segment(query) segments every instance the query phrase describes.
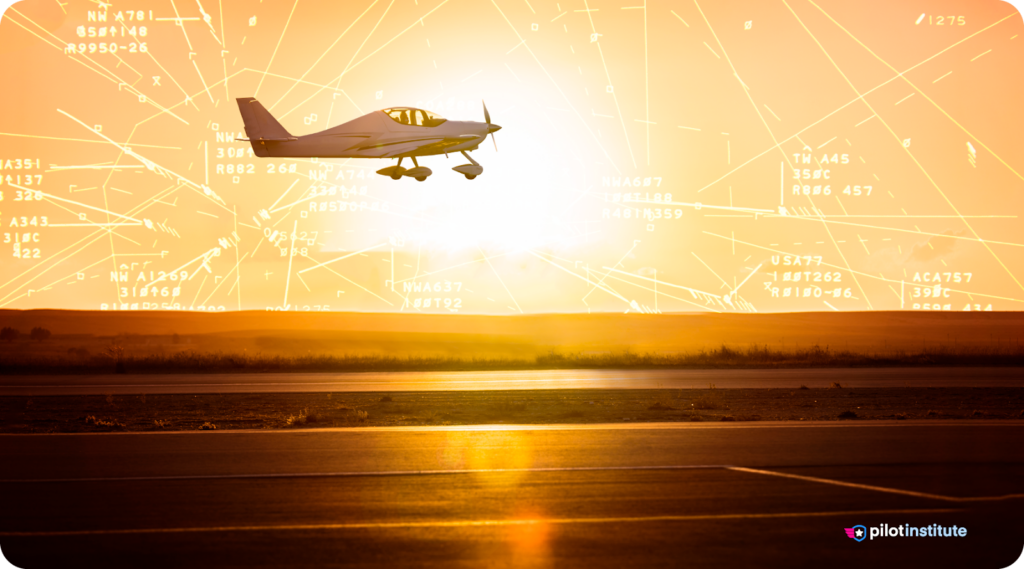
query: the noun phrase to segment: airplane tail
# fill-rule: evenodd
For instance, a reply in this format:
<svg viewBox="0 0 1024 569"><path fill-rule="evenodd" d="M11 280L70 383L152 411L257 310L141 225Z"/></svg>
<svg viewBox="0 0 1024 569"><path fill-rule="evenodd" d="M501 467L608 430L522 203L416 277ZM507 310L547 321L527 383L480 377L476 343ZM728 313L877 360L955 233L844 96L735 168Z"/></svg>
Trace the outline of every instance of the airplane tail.
<svg viewBox="0 0 1024 569"><path fill-rule="evenodd" d="M297 140L297 138L293 136L253 97L236 99L244 124L245 131L256 155L260 157L274 156L272 149L278 144L266 144Z"/></svg>

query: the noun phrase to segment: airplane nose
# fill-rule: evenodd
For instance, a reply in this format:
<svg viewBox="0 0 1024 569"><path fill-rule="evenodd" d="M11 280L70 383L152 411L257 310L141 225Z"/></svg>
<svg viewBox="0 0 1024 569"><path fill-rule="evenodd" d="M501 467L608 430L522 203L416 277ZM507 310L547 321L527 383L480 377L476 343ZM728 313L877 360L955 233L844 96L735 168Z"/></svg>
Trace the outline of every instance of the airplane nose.
<svg viewBox="0 0 1024 569"><path fill-rule="evenodd" d="M498 125L494 124L489 124L488 127L488 133L493 133L497 131L502 129L502 127Z"/></svg>

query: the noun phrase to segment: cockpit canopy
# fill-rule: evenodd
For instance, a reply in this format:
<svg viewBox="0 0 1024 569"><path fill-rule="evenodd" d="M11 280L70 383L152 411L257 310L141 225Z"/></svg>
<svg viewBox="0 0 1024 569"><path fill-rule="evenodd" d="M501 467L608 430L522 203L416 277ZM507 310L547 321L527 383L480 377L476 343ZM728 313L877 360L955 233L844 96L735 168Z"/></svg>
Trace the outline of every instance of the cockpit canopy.
<svg viewBox="0 0 1024 569"><path fill-rule="evenodd" d="M419 109L404 107L385 109L382 112L386 113L392 120L401 124L414 126L431 127L439 126L447 120L431 112Z"/></svg>

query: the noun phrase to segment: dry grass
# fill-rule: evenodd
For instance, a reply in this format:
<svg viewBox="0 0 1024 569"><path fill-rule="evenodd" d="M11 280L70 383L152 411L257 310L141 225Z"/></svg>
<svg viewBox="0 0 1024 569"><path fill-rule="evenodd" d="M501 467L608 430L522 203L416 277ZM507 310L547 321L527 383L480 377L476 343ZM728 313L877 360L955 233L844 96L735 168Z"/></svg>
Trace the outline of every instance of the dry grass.
<svg viewBox="0 0 1024 569"><path fill-rule="evenodd" d="M493 408L500 413L521 413L527 410L528 404L526 401L518 400L514 400L510 398L506 398L498 401L494 404Z"/></svg>
<svg viewBox="0 0 1024 569"><path fill-rule="evenodd" d="M702 410L708 410L719 409L719 402L709 394L702 394L692 400L691 405L693 409Z"/></svg>
<svg viewBox="0 0 1024 569"><path fill-rule="evenodd" d="M678 409L662 403L661 402L657 402L646 409L653 411L674 411Z"/></svg>
<svg viewBox="0 0 1024 569"><path fill-rule="evenodd" d="M308 408L304 409L296 415L289 415L285 421L285 425L289 427L295 427L314 424L318 423L320 418L316 411L311 411Z"/></svg>
<svg viewBox="0 0 1024 569"><path fill-rule="evenodd" d="M926 366L1024 366L1024 347L1006 346L995 348L960 347L956 348L940 346L913 353L903 351L873 352L838 351L816 345L806 349L779 350L764 346L753 346L743 349L726 346L692 353L563 353L554 351L529 359L504 358L398 357L383 355L346 355L310 354L295 356L186 351L167 354L132 355L120 345L114 345L104 354L85 356L78 354L47 355L10 353L0 356L0 374L207 373L362 372L527 370L538 369L704 369L727 368L819 368Z"/></svg>
<svg viewBox="0 0 1024 569"><path fill-rule="evenodd" d="M106 419L102 418L98 419L93 415L89 415L84 418L84 422L88 425L92 425L98 427L104 427L112 429L124 429L126 425L113 419Z"/></svg>
<svg viewBox="0 0 1024 569"><path fill-rule="evenodd" d="M0 432L11 433L232 430L237 429L295 429L376 426L585 423L702 421L715 422L731 416L736 421L834 421L854 414L857 421L886 420L1021 420L1024 407L1024 389L1017 387L991 388L910 388L904 387L827 389L828 381L822 381L808 390L762 388L740 389L605 390L595 389L570 390L401 392L392 394L394 403L381 403L383 392L334 393L329 400L324 393L151 394L144 405L137 396L118 396L116 407L111 407L102 395L0 397Z"/></svg>

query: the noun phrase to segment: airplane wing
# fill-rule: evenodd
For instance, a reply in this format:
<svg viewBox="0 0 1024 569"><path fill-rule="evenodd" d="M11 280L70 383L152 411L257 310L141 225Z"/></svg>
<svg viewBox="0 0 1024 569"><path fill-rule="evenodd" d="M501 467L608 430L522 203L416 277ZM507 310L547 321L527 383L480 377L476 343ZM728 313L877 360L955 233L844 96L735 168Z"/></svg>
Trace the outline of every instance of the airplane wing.
<svg viewBox="0 0 1024 569"><path fill-rule="evenodd" d="M391 144L380 148L382 157L396 157L411 152L417 151L437 143L444 139L441 138L433 138L429 139L425 139L406 141Z"/></svg>
<svg viewBox="0 0 1024 569"><path fill-rule="evenodd" d="M464 144L473 139L483 140L483 137L479 137L472 135L467 135L467 136L456 138L447 138L438 142L422 146L419 150L437 153L444 153L447 148Z"/></svg>
<svg viewBox="0 0 1024 569"><path fill-rule="evenodd" d="M469 134L446 137L442 136L407 139L394 142L384 143L368 144L356 147L360 153L369 157L386 158L396 157L415 152L444 153L446 148L461 145L474 139L484 139L480 136Z"/></svg>

